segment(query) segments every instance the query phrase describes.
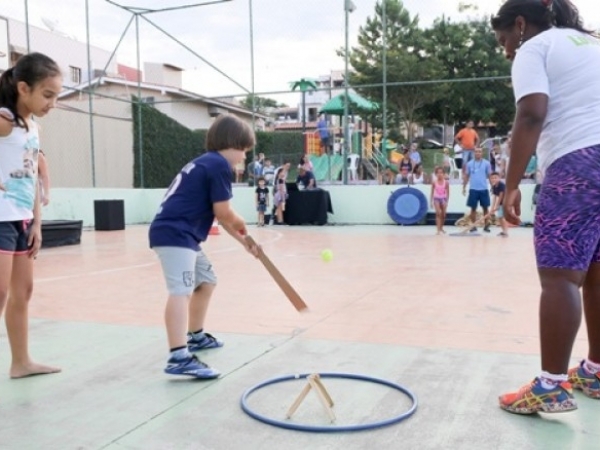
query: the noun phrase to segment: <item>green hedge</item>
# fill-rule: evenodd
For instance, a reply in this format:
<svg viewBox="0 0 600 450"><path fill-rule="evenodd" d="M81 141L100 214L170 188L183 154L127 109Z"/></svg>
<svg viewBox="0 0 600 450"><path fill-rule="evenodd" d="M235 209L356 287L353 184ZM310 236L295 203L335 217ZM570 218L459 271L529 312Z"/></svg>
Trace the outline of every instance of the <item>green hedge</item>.
<svg viewBox="0 0 600 450"><path fill-rule="evenodd" d="M199 155L203 150L204 130L193 132L153 107L149 105L133 103L134 163L134 186L148 188L163 188L168 187L174 177L187 162ZM141 106L141 117L143 153L143 187L141 182L140 165L140 150L138 110Z"/></svg>
<svg viewBox="0 0 600 450"><path fill-rule="evenodd" d="M297 163L296 159L299 160L304 151L304 140L302 132L272 132L256 131L256 138L257 143L256 148L256 153L260 152L264 153L266 157L274 160L274 163L281 163L276 159L281 159L283 155L298 155L292 163Z"/></svg>
<svg viewBox="0 0 600 450"><path fill-rule="evenodd" d="M137 104L135 97L132 104L134 143L134 188L163 188L168 187L174 177L185 164L205 151L204 147L206 130L191 130L149 105L145 104ZM257 141L256 152L263 152L276 166L289 159L293 167L297 165L303 152L303 136L301 132L265 132L257 131L256 136ZM140 148L138 110L141 106L141 116L143 155L143 187L141 182L140 165ZM251 162L252 156L248 154L247 163Z"/></svg>

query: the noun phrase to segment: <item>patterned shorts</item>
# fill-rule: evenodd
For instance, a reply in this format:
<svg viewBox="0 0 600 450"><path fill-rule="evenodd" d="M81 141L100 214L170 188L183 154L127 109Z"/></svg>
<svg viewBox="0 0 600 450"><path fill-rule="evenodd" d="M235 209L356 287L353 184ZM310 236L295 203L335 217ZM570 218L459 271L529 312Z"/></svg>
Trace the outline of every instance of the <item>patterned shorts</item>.
<svg viewBox="0 0 600 450"><path fill-rule="evenodd" d="M600 145L571 152L553 162L546 172L538 199L535 217L534 238L537 266L541 268L553 268L583 271L587 270L591 264L600 262Z"/></svg>

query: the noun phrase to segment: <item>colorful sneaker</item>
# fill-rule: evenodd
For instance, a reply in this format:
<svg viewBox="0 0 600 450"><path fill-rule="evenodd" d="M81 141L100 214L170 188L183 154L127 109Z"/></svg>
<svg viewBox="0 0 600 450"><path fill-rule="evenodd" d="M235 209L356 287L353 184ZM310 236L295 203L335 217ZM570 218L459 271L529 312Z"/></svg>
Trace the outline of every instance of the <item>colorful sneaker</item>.
<svg viewBox="0 0 600 450"><path fill-rule="evenodd" d="M184 375L194 377L200 379L213 379L220 376L220 372L217 370L210 367L206 364L200 361L195 355L191 355L190 357L182 360L178 360L170 358L167 363L167 367L164 369L165 373L172 375Z"/></svg>
<svg viewBox="0 0 600 450"><path fill-rule="evenodd" d="M517 392L506 394L499 397L499 404L501 408L509 412L519 414L533 414L539 412L553 413L556 412L564 412L577 409L577 405L574 398L571 386L569 382L564 382L552 389L549 390L542 387L540 378L535 378L531 383L523 387Z"/></svg>
<svg viewBox="0 0 600 450"><path fill-rule="evenodd" d="M568 371L569 381L575 389L581 390L587 396L591 398L600 399L600 373L592 374L587 371L583 366L585 361L582 361L578 367L573 368Z"/></svg>
<svg viewBox="0 0 600 450"><path fill-rule="evenodd" d="M218 348L223 346L224 342L219 340L209 333L203 332L204 333L193 335L192 333L188 333L188 338L187 342L188 348L190 352L194 352L206 349Z"/></svg>

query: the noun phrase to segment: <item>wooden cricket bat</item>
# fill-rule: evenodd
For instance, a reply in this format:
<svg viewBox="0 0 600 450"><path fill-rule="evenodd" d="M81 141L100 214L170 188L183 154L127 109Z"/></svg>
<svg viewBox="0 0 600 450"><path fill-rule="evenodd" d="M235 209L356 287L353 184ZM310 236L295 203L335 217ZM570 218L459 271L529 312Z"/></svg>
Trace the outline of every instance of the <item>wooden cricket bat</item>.
<svg viewBox="0 0 600 450"><path fill-rule="evenodd" d="M256 245L258 248L258 258L292 304L299 312L305 311L309 308L300 296L264 252L261 247L259 247L251 236L247 235L244 237L251 245Z"/></svg>

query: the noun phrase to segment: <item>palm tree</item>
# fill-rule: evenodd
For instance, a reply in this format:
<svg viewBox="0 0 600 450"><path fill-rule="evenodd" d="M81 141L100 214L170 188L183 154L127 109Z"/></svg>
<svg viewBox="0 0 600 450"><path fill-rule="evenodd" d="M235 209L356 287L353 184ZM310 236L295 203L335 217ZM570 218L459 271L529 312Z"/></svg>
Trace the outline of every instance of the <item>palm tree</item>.
<svg viewBox="0 0 600 450"><path fill-rule="evenodd" d="M306 78L300 78L302 79L290 83L292 92L298 89L302 92L302 128L303 134L306 130L306 122L305 105L305 101L306 91L311 90L315 90L318 88L316 83L314 80Z"/></svg>

